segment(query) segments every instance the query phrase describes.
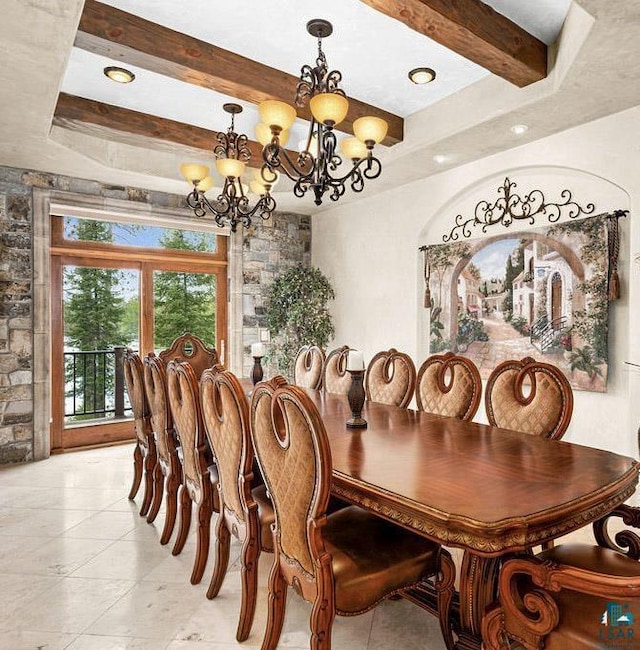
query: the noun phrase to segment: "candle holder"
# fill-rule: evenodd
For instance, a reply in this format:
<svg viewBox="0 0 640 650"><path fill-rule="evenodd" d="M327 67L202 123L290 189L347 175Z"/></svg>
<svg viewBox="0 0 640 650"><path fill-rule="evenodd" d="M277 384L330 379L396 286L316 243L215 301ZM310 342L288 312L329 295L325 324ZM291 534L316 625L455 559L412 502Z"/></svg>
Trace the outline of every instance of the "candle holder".
<svg viewBox="0 0 640 650"><path fill-rule="evenodd" d="M362 410L365 399L365 393L363 384L364 374L364 370L347 370L351 375L351 385L347 394L349 405L353 416L346 422L347 428L363 429L367 427L367 421L362 416Z"/></svg>
<svg viewBox="0 0 640 650"><path fill-rule="evenodd" d="M254 386L258 383L263 380L263 369L261 363L262 356L254 356L254 365L251 372L251 379Z"/></svg>

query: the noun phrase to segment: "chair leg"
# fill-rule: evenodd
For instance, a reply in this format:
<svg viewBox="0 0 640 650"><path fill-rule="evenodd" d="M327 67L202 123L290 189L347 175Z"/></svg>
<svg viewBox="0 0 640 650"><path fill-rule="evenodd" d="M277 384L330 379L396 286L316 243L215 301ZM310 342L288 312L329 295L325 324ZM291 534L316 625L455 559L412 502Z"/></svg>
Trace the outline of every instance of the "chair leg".
<svg viewBox="0 0 640 650"><path fill-rule="evenodd" d="M151 524L154 522L160 509L164 492L164 476L161 464L157 461L156 464L153 475L153 497L148 515L147 516L147 523Z"/></svg>
<svg viewBox="0 0 640 650"><path fill-rule="evenodd" d="M166 495L165 518L164 526L160 541L161 545L166 545L171 537L175 524L177 512L178 493L178 489L180 485L179 476L172 472L166 481Z"/></svg>
<svg viewBox="0 0 640 650"><path fill-rule="evenodd" d="M242 595L240 616L236 636L237 642L242 642L246 640L250 634L254 618L257 600L258 578L258 561L260 553L260 548L258 544L258 535L247 534L242 547L241 558L241 571Z"/></svg>
<svg viewBox="0 0 640 650"><path fill-rule="evenodd" d="M454 646L454 642L450 616L451 610L451 605L454 593L455 569L455 565L447 550L441 549L440 558L440 570L435 585L437 594L438 616L442 634L447 650L452 650Z"/></svg>
<svg viewBox="0 0 640 650"><path fill-rule="evenodd" d="M214 568L209 586L206 595L207 599L212 599L217 596L221 587L228 568L230 545L230 534L223 516L219 516L217 520L216 529L215 554L215 559Z"/></svg>
<svg viewBox="0 0 640 650"><path fill-rule="evenodd" d="M143 468L143 456L139 445L136 442L133 455L134 473L133 482L128 497L129 500L133 500L137 493L141 483Z"/></svg>
<svg viewBox="0 0 640 650"><path fill-rule="evenodd" d="M333 622L335 618L335 607L329 605L326 598L323 597L322 594L318 594L315 599L313 604L310 622L311 633L310 646L311 650L330 650L331 648Z"/></svg>
<svg viewBox="0 0 640 650"><path fill-rule="evenodd" d="M146 516L150 508L153 497L153 483L155 467L157 463L157 457L155 453L155 448L150 447L146 453L144 464L144 495L142 505L140 511L140 516Z"/></svg>
<svg viewBox="0 0 640 650"><path fill-rule="evenodd" d="M183 484L180 489L179 497L180 509L180 520L178 533L172 551L172 555L178 555L183 550L188 534L191 522L192 502L188 491L185 485Z"/></svg>
<svg viewBox="0 0 640 650"><path fill-rule="evenodd" d="M207 563L209 551L210 539L210 522L212 515L211 501L209 497L205 497L197 507L197 520L198 524L197 533L197 546L196 555L190 581L194 585L200 583Z"/></svg>
<svg viewBox="0 0 640 650"><path fill-rule="evenodd" d="M287 585L281 572L278 559L276 554L269 578L268 611L268 615L267 624L261 650L276 650L280 637L283 625L286 607L286 597Z"/></svg>

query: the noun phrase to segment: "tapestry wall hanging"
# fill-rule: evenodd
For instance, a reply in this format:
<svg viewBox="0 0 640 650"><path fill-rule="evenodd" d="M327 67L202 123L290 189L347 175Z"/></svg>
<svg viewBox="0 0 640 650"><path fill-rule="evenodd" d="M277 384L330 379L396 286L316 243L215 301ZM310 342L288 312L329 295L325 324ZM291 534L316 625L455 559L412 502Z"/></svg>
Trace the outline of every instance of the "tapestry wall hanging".
<svg viewBox="0 0 640 650"><path fill-rule="evenodd" d="M472 235L455 228L442 238L449 243L423 247L426 285L425 306L431 308L429 340L431 354L450 350L473 359L485 380L502 360L530 357L556 365L564 372L574 388L602 392L606 391L608 360L608 328L609 290L617 292L618 218L626 213L622 211L556 223L562 214L561 208L570 204L573 217L591 212L595 209L590 203L585 210L572 201L567 190L564 204L546 204L540 192L542 208L552 206L550 215L542 209L537 212L546 217L547 225L513 233L504 233L505 228L495 228L501 233L481 239L460 241ZM491 224L505 224L505 206L482 202L477 205L491 210ZM515 185L506 179L501 194L509 193ZM486 225L476 215L472 220L486 233ZM511 207L526 204L516 195L516 202L511 195ZM529 208L529 223L535 223ZM455 221L461 224L465 221L459 216Z"/></svg>

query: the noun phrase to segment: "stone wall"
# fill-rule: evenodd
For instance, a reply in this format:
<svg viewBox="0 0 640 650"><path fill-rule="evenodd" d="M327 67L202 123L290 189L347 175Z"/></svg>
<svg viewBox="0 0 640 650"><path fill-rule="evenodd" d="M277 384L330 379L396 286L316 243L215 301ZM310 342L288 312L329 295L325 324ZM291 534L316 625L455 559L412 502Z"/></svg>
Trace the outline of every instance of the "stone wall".
<svg viewBox="0 0 640 650"><path fill-rule="evenodd" d="M77 195L129 201L136 204L146 204L155 208L184 208L184 197L134 188L105 185L97 182L32 171L0 166L0 464L30 461L34 456L34 316L33 290L34 280L33 187L71 192ZM259 340L260 328L265 328L265 300L270 282L280 270L298 264L310 264L311 229L309 217L287 213L276 213L272 220L251 227L245 234L242 255L243 276L242 301L242 333L245 368L251 368L250 343Z"/></svg>
<svg viewBox="0 0 640 650"><path fill-rule="evenodd" d="M32 298L32 222L28 188L18 185L12 187L0 187L0 463L29 460L32 449L33 427L33 355Z"/></svg>
<svg viewBox="0 0 640 650"><path fill-rule="evenodd" d="M275 213L273 218L250 228L243 242L243 293L242 297L244 354L243 369L244 376L249 376L253 363L250 353L250 344L260 340L260 330L266 330L266 304L270 285L277 276L291 267L299 265L309 266L311 259L311 220L309 216L292 213ZM265 378L275 375L275 370L268 362L264 364ZM264 344L268 352L269 342Z"/></svg>

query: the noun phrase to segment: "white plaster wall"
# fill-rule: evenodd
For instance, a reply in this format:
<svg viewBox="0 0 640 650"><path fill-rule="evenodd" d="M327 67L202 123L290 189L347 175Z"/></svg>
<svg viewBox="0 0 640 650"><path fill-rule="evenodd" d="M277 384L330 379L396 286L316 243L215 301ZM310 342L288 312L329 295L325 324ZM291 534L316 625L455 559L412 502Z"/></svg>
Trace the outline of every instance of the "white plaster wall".
<svg viewBox="0 0 640 650"><path fill-rule="evenodd" d="M518 183L517 192L539 187L550 201L567 187L581 205L593 200L596 214L618 208L630 208L630 217L623 220L620 262L623 298L612 305L610 321L610 362L607 394L576 391L574 414L566 440L634 456L638 455L636 433L640 420L640 369L623 364L626 360L640 364L640 263L633 260L640 255L640 150L640 107L635 108L480 160L359 201L356 205L341 205L313 217L312 262L329 277L337 293L332 307L336 328L335 345L348 344L363 350L368 360L380 349L395 347L410 354L418 366L427 354L425 331L428 313L422 307L423 283L419 244L438 242L451 227L455 216L462 209L469 215L478 199L493 197L506 175ZM475 419L483 421L482 408Z"/></svg>

